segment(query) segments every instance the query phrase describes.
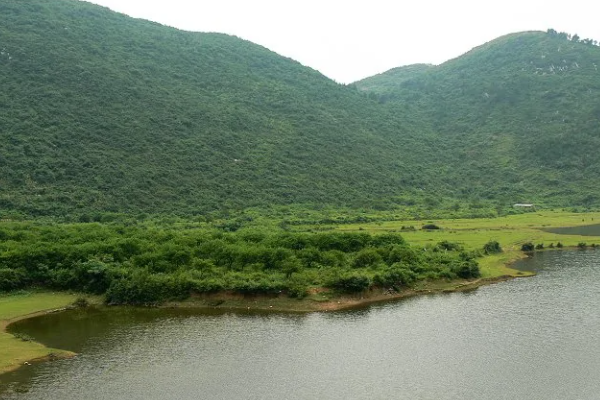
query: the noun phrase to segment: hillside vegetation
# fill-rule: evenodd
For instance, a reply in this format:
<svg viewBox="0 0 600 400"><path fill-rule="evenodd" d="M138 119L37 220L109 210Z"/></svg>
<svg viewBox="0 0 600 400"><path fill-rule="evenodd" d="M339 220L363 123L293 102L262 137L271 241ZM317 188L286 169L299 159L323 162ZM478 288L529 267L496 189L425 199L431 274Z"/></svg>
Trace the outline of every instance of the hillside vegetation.
<svg viewBox="0 0 600 400"><path fill-rule="evenodd" d="M550 206L597 205L599 184L597 180L600 106L596 95L599 83L600 50L595 46L540 32L508 35L440 66L421 65L401 68L348 86L337 84L319 73L250 42L222 34L192 33L131 18L92 4L72 0L0 2L0 213L10 216L18 215L86 218L107 213L137 213L191 215L288 205L308 209L331 208L392 210L410 206L451 210L504 209L514 202L535 202Z"/></svg>
<svg viewBox="0 0 600 400"><path fill-rule="evenodd" d="M526 198L558 204L597 205L599 201L597 176L600 171L600 158L596 150L600 144L600 101L597 95L600 88L600 48L588 40L583 41L549 30L549 32L527 32L508 35L481 46L460 57L438 66L396 69L356 83L359 89L378 95L381 102L391 104L400 112L409 104L416 105L424 111L428 127L439 134L440 155L450 164L462 166L444 171L446 179L455 180L460 173L483 198Z"/></svg>
<svg viewBox="0 0 600 400"><path fill-rule="evenodd" d="M74 291L105 295L106 302L114 304L152 304L175 299L185 299L192 295L227 291L242 294L284 294L296 298L304 298L314 289L328 288L336 293L358 293L375 288L387 288L399 292L424 281L468 279L480 277L480 271L476 258L484 254L481 250L466 251L462 246L445 241L424 247L409 246L398 232L375 235L359 232L344 233L332 232L307 233L271 231L254 227L240 230L234 233L212 228L203 224L182 223L164 224L61 224L51 225L26 222L3 224L0 234L0 293L33 287Z"/></svg>
<svg viewBox="0 0 600 400"><path fill-rule="evenodd" d="M361 206L378 202L414 188L415 175L433 180L434 171L417 171L412 169L428 152L426 143L413 143L411 153L402 149L422 131L353 89L337 84L315 71L244 40L221 34L190 33L121 15L94 5L73 0L35 1L0 3L0 86L0 136L0 209L21 211L33 215L57 215L97 212L201 213L208 210L295 203Z"/></svg>

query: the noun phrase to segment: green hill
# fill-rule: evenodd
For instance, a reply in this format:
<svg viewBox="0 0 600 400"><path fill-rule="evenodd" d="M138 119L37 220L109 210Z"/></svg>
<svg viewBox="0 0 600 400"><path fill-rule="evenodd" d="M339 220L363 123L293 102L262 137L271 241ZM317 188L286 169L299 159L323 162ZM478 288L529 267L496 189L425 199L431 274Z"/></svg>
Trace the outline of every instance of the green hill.
<svg viewBox="0 0 600 400"><path fill-rule="evenodd" d="M415 64L394 68L385 72L362 80L354 84L363 91L383 94L384 93L390 93L396 90L402 90L404 82L409 81L425 72L435 68L435 66L428 64Z"/></svg>
<svg viewBox="0 0 600 400"><path fill-rule="evenodd" d="M551 205L596 205L599 186L593 178L599 166L596 152L600 106L595 96L599 82L595 66L600 65L600 50L595 46L569 41L559 35L528 33L504 37L443 65L402 68L345 87L311 69L250 42L222 34L191 33L128 17L92 4L72 0L0 2L0 211L31 215L70 216L107 212L200 214L211 211L293 204L305 207L339 207L388 209L417 203L433 208L462 203L504 205L531 200Z"/></svg>
<svg viewBox="0 0 600 400"><path fill-rule="evenodd" d="M459 173L476 188L480 188L480 196L490 198L523 198L563 205L596 205L600 202L597 177L600 170L600 158L597 149L600 144L600 100L597 95L600 88L600 48L589 41L569 40L566 34L530 32L507 35L477 48L462 56L438 66L420 70L408 78L394 70L356 83L357 88L377 95L380 101L403 111L407 103L422 109L430 129L439 134L440 145L452 150L439 153L450 164L457 167L446 176L455 181Z"/></svg>
<svg viewBox="0 0 600 400"><path fill-rule="evenodd" d="M339 85L315 71L249 42L222 34L189 33L121 15L97 6L73 0L37 1L0 3L0 31L2 54L0 58L0 109L0 133L3 145L0 149L0 209L55 215L94 211L197 212L218 209L293 203L361 206L380 201L402 192L414 172L401 166L415 164L422 149L399 158L406 139L398 135L405 131L419 131L352 88Z"/></svg>

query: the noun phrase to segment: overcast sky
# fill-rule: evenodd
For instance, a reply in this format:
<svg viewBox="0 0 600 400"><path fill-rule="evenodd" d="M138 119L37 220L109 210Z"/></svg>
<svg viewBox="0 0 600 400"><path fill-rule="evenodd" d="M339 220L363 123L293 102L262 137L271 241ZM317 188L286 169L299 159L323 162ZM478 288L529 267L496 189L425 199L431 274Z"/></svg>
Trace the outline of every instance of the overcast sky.
<svg viewBox="0 0 600 400"><path fill-rule="evenodd" d="M600 40L600 2L592 0L504 0L500 1L472 0L367 0L363 1L345 0L94 0L90 1L134 17L147 19L188 31L219 32L235 35L266 47L280 54L294 59L341 83L349 83L387 70L394 67L416 63L438 64L456 57L481 44L508 33L530 30L546 30L550 28Z"/></svg>

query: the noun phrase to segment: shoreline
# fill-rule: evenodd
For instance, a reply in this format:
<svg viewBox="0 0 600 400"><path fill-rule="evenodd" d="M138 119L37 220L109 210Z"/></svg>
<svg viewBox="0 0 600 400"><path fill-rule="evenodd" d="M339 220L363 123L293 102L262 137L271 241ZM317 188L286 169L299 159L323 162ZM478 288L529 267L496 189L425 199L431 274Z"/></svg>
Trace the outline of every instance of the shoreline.
<svg viewBox="0 0 600 400"><path fill-rule="evenodd" d="M487 219L453 219L432 221L445 229L437 232L426 232L419 230L412 232L404 232L403 236L414 245L424 246L443 240L450 240L471 249L481 249L488 239L503 242L504 252L490 255L478 259L483 278L467 280L420 282L413 288L405 288L399 291L373 288L362 293L349 295L338 294L326 289L314 289L303 299L290 298L285 295L245 295L230 293L198 294L185 301L165 303L162 308L192 308L240 313L250 311L288 313L331 312L364 308L376 304L418 296L474 290L480 287L522 277L536 275L532 272L513 268L518 261L530 257L531 253L521 252L521 244L527 242L542 244L563 242L564 248L545 247L532 253L562 250L583 250L576 246L584 242L599 243L600 235L582 235L577 232L561 233L549 233L548 229L555 228L588 226L590 216L592 220L600 214L588 213L584 214L548 211ZM7 332L7 327L16 322L65 309L75 301L78 295L67 292L34 292L28 292L0 295L0 375L15 370L32 361L36 362L59 357L71 357L76 354L61 350L49 348L35 341L24 341ZM376 225L361 223L341 226L340 231L353 231L364 230L374 232L398 231L406 221L395 220ZM91 304L99 304L102 300L96 297ZM84 296L89 300L92 296Z"/></svg>
<svg viewBox="0 0 600 400"><path fill-rule="evenodd" d="M392 291L384 289L373 289L359 294L337 295L330 292L325 294L332 297L323 297L324 291L319 291L303 299L294 299L284 295L277 296L257 295L244 295L228 293L222 293L198 295L188 300L177 302L167 302L158 308L191 308L213 310L224 310L234 312L259 311L264 312L293 313L332 312L365 308L373 305L386 303L419 296L469 291L485 286L523 277L529 277L535 274L520 274L518 270L514 270L516 274L465 280L446 282L427 282L416 288L409 288L399 291ZM33 341L28 343L42 348L47 354L32 358L20 357L5 366L0 365L0 375L6 374L35 363L75 357L76 353L65 350L49 348L40 343ZM20 340L6 330L11 324L24 320L67 310L75 308L69 304L62 307L39 310L0 321L0 334L9 335L15 340ZM514 264L514 259L504 266ZM527 256L523 255L520 259Z"/></svg>
<svg viewBox="0 0 600 400"><path fill-rule="evenodd" d="M482 278L470 281L465 280L448 282L431 282L417 289L409 288L399 291L392 291L384 289L372 289L363 293L339 295L328 298L319 298L318 294L302 299L293 299L286 296L250 295L239 295L228 293L218 293L210 295L205 295L179 302L167 302L158 308L191 308L212 310L241 311L262 311L298 313L305 313L352 310L367 307L371 305L395 301L418 296L469 291L485 286L523 277L529 277L534 275L504 275L496 277Z"/></svg>
<svg viewBox="0 0 600 400"><path fill-rule="evenodd" d="M25 366L31 365L31 364L75 357L78 354L67 350L51 348L44 345L34 340L30 341L24 341L6 330L12 324L24 320L67 310L73 307L64 307L58 309L50 308L52 309L42 310L19 316L6 320L0 320L0 334L4 334L12 336L14 340L21 341L43 347L47 354L32 358L20 357L8 365L0 367L0 375L15 371Z"/></svg>
<svg viewBox="0 0 600 400"><path fill-rule="evenodd" d="M63 293L39 292L37 293L19 294L0 297L0 306L2 306L2 314L0 318L0 374L11 372L29 364L49 360L64 359L77 355L70 351L48 347L34 340L23 339L8 332L8 327L16 322L40 316L67 310L75 299L75 295Z"/></svg>

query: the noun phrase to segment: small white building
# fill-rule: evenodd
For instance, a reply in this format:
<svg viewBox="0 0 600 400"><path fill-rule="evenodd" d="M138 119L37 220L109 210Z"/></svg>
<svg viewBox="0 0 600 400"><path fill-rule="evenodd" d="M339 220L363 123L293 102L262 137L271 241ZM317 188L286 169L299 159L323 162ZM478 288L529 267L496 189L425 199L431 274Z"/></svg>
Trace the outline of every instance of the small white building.
<svg viewBox="0 0 600 400"><path fill-rule="evenodd" d="M522 203L518 203L513 205L514 208L534 208L534 204Z"/></svg>

